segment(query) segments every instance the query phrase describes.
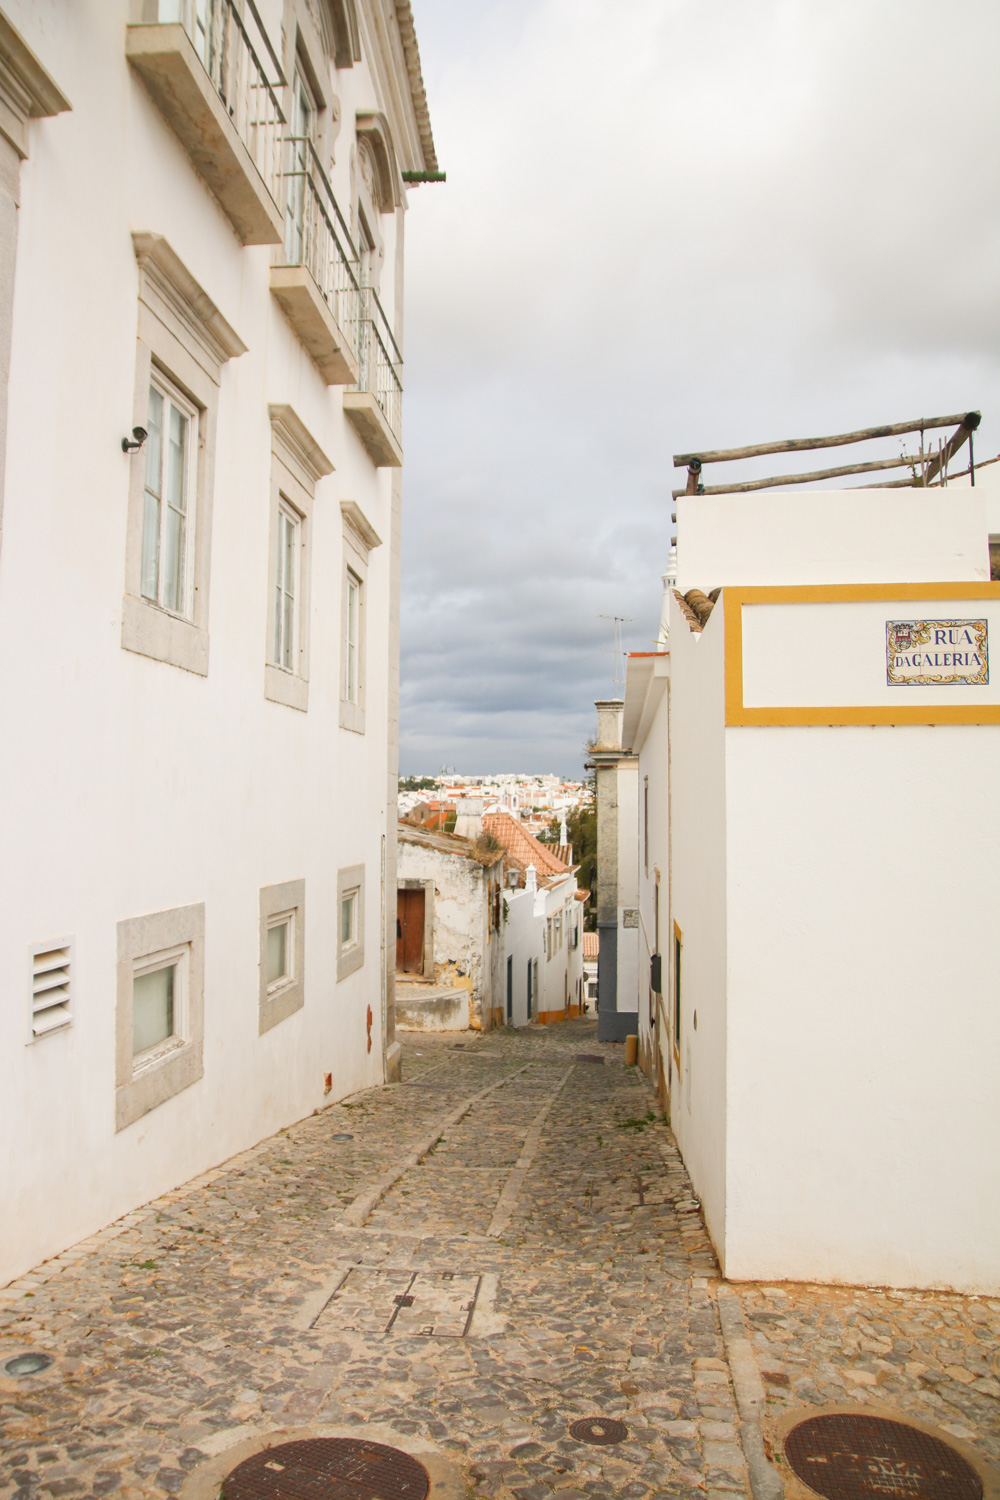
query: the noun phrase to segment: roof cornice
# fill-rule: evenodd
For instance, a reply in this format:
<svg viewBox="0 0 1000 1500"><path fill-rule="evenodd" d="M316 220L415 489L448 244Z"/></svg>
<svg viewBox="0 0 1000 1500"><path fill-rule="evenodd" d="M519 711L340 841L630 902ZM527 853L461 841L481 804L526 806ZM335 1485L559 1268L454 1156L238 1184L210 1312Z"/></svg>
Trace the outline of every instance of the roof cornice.
<svg viewBox="0 0 1000 1500"><path fill-rule="evenodd" d="M395 0L395 9L403 48L412 105L417 126L425 171L435 172L439 169L421 67L419 49L412 12L411 0Z"/></svg>

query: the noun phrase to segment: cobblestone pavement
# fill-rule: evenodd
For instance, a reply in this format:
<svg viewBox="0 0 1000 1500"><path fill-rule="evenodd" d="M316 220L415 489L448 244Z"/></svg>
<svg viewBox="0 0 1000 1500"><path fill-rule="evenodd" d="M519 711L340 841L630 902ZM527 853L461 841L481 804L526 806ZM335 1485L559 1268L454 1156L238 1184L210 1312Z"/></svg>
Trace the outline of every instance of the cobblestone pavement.
<svg viewBox="0 0 1000 1500"><path fill-rule="evenodd" d="M377 1423L431 1440L465 1473L474 1494L531 1500L696 1495L728 1500L750 1492L717 1304L718 1270L682 1165L643 1076L623 1066L621 1048L597 1044L593 1021L463 1040L411 1037L405 1043L404 1082L331 1107L141 1210L0 1293L0 1363L27 1348L52 1353L53 1366L34 1377L0 1381L0 1495L159 1497L176 1493L193 1467L247 1438L291 1427ZM950 1428L998 1458L1000 1301L831 1289L748 1287L739 1290L774 1415L788 1404L879 1399ZM576 1418L620 1417L629 1437L613 1447L576 1442L567 1429Z"/></svg>

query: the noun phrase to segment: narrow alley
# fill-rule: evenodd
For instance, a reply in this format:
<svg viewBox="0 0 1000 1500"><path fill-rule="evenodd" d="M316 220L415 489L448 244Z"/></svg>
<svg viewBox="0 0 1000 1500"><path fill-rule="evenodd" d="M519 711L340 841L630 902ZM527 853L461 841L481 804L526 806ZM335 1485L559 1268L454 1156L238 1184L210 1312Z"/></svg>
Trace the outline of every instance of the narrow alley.
<svg viewBox="0 0 1000 1500"><path fill-rule="evenodd" d="M445 1478L432 1494L544 1497L760 1494L777 1478L762 1459L771 1424L790 1406L875 1399L943 1428L1000 1460L1000 1301L844 1288L724 1287L684 1169L645 1080L587 1021L453 1041L421 1035L405 1043L404 1082L336 1104L123 1220L0 1292L0 1398L5 1443L0 1494L28 1497L207 1495L240 1459L271 1441L354 1430L440 1457ZM32 1375L3 1373L23 1353L49 1354L52 1363ZM590 1418L589 1441L569 1430Z"/></svg>

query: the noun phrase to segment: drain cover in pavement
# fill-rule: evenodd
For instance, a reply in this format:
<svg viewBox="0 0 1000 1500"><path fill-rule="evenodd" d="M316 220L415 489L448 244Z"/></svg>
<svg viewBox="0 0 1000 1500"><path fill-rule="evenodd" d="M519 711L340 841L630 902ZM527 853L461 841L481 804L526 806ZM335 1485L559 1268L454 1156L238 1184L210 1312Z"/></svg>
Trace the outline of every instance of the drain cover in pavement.
<svg viewBox="0 0 1000 1500"><path fill-rule="evenodd" d="M598 1063L603 1064L605 1060L603 1056L594 1054L577 1054L575 1058L575 1062Z"/></svg>
<svg viewBox="0 0 1000 1500"><path fill-rule="evenodd" d="M831 1413L809 1418L794 1426L784 1440L785 1455L796 1475L815 1491L831 1500L884 1500L888 1497L903 1497L907 1500L981 1500L983 1488L980 1478L968 1462L949 1444L908 1424L865 1414Z"/></svg>
<svg viewBox="0 0 1000 1500"><path fill-rule="evenodd" d="M421 1463L402 1450L369 1441L346 1438L328 1438L292 1442L268 1448L243 1461L226 1478L222 1487L222 1500L427 1500L431 1479Z"/></svg>
<svg viewBox="0 0 1000 1500"><path fill-rule="evenodd" d="M597 1445L609 1445L624 1441L628 1435L628 1430L625 1424L618 1419L595 1417L575 1421L569 1428L570 1435L579 1441Z"/></svg>

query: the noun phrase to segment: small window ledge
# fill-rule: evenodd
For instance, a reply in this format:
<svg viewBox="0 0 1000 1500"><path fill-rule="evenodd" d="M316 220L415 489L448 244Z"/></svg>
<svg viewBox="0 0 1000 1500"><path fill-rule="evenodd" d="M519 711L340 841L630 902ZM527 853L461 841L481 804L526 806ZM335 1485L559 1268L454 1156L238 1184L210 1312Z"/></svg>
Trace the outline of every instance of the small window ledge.
<svg viewBox="0 0 1000 1500"><path fill-rule="evenodd" d="M373 463L378 467L401 468L403 463L402 448L374 394L367 391L345 391L343 398L344 412L357 431Z"/></svg>
<svg viewBox="0 0 1000 1500"><path fill-rule="evenodd" d="M142 599L126 594L123 599L121 644L123 648L202 676L208 676L209 638L207 631Z"/></svg>
<svg viewBox="0 0 1000 1500"><path fill-rule="evenodd" d="M126 34L126 57L190 157L194 167L216 197L244 245L283 243L283 219L278 207L245 146L182 24L176 23L129 25Z"/></svg>
<svg viewBox="0 0 1000 1500"><path fill-rule="evenodd" d="M306 266L272 266L270 273L270 288L300 340L328 385L353 385L358 381L359 365L348 339L337 322Z"/></svg>
<svg viewBox="0 0 1000 1500"><path fill-rule="evenodd" d="M265 666L265 697L270 700L304 712L308 710L308 680L276 666L268 662Z"/></svg>

